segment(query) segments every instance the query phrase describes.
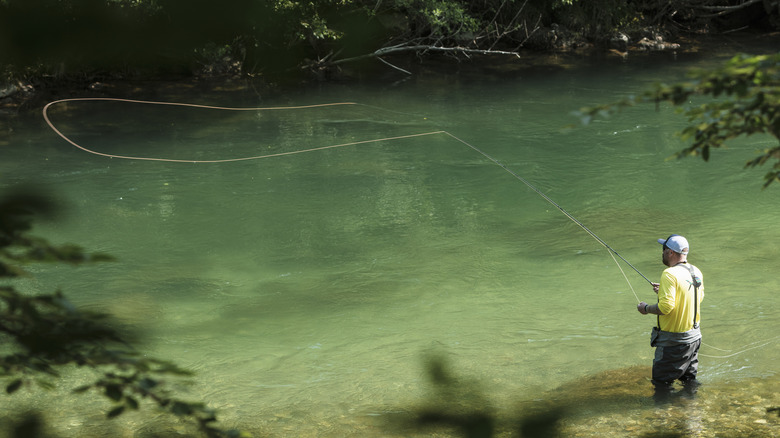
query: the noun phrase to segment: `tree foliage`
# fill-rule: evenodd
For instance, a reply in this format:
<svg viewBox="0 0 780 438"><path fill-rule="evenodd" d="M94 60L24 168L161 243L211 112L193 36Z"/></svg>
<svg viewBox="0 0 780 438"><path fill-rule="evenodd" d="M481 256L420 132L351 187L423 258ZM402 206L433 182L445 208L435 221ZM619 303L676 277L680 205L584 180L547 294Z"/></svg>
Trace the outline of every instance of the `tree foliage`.
<svg viewBox="0 0 780 438"><path fill-rule="evenodd" d="M148 357L133 350L127 341L127 337L111 326L108 315L78 309L59 291L49 294L34 294L17 290L11 281L30 274L24 267L32 263L64 263L75 265L112 260L109 256L99 253L89 254L76 245L52 245L42 238L30 235L33 215L54 214L55 210L52 201L43 196L29 192L20 192L0 197L0 281L0 340L2 347L0 358L0 377L5 380L5 391L9 396L25 388L37 384L45 389L51 387L50 379L59 378L63 367L75 366L92 371L94 381L74 389L76 393L98 391L112 403L106 417L113 418L128 410L138 410L144 399L177 417L193 420L204 435L211 437L240 436L239 432L223 430L215 426L216 418L214 411L201 403L184 401L175 397L165 384L166 378L188 376L192 374L168 361Z"/></svg>
<svg viewBox="0 0 780 438"><path fill-rule="evenodd" d="M659 84L637 96L615 103L580 109L580 114L586 123L596 116L602 116L625 107L648 102L658 104L667 102L679 108L688 120L688 125L681 133L682 138L692 143L677 153L673 157L699 156L705 161L709 160L712 149L725 147L728 141L738 137L762 134L769 137L768 146L760 152L758 157L747 162L745 167L754 167L773 163L771 169L765 176L765 188L775 181L780 181L780 54L758 56L738 55L716 70L697 70L690 72L690 81L671 85ZM693 99L710 98L706 103L693 104Z"/></svg>
<svg viewBox="0 0 780 438"><path fill-rule="evenodd" d="M780 6L765 12L764 5L772 2L713 0L508 0L484 0L477 2L461 0L227 0L217 2L210 0L1 0L0 5L0 65L7 69L12 66L16 75L53 76L127 72L192 74L204 65L226 64L231 68L210 68L211 72L262 74L288 73L309 66L322 66L333 60L352 58L401 45L417 48L413 51L425 55L424 47L512 51L537 41L533 36L557 24L590 41L607 40L616 32L643 25L652 26L666 20L683 27L698 19L717 20L736 12L750 10L763 17L778 18Z"/></svg>

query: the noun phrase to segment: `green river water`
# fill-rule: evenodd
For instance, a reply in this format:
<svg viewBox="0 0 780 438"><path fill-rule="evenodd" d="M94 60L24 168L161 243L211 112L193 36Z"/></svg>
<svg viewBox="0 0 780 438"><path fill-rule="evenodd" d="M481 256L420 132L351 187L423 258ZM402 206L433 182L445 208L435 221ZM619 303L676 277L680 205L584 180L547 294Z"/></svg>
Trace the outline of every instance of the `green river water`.
<svg viewBox="0 0 780 438"><path fill-rule="evenodd" d="M49 130L38 113L18 119L0 141L2 188L32 180L54 191L69 208L61 221L37 223L35 232L57 243L71 242L116 256L117 262L77 268L40 266L18 288L50 292L59 287L81 307L111 311L121 323L144 332L143 351L197 372L194 385L182 393L187 399L208 401L226 427L240 427L261 436L455 436L451 428L415 428L402 421L435 400L457 413L490 406L500 435L512 436L516 419L537 407L560 402L572 406L561 425L565 436L631 436L674 430L689 436L774 436L780 421L765 408L778 405L778 244L779 186L761 191L763 169L741 169L769 139L750 138L737 141L705 163L698 159L665 160L685 145L675 134L686 122L670 108L636 107L583 127L571 112L583 106L615 101L658 81L682 80L687 68L716 66L731 54L660 56L559 60L556 66L531 68L451 66L449 71L423 69L406 81L365 84L330 84L293 91L272 100L249 92L180 87L161 91L146 99L232 107L281 107L341 102L361 104L296 109L237 111L98 101L72 102L51 107L50 115L57 128L83 147L105 154L200 161L244 158L416 134L424 135L259 159L209 163L151 161L108 158L77 149ZM654 407L651 396L649 331L655 320L636 311L637 299L652 302L655 296L646 281L621 261L628 283L604 247L525 184L463 142L484 151L554 200L655 282L663 268L657 238L683 233L691 243L690 260L704 271L705 286L699 396L681 407ZM4 397L5 411L43 405L53 431L63 436L130 436L164 422L165 416L129 414L111 422L103 419L107 404L98 397L69 395L72 385L60 382L57 396L31 391ZM439 356L460 383L441 401L428 373L427 360Z"/></svg>

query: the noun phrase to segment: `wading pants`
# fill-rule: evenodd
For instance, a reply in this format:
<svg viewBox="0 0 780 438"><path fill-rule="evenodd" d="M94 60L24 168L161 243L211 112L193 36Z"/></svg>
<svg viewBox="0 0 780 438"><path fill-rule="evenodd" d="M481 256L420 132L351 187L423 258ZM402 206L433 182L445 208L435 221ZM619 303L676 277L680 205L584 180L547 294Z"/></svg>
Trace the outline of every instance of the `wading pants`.
<svg viewBox="0 0 780 438"><path fill-rule="evenodd" d="M698 369L698 353L701 343L701 337L689 343L676 343L660 342L656 345L656 349L652 371L652 383L657 387L671 385L675 380L679 380L684 383L695 380Z"/></svg>

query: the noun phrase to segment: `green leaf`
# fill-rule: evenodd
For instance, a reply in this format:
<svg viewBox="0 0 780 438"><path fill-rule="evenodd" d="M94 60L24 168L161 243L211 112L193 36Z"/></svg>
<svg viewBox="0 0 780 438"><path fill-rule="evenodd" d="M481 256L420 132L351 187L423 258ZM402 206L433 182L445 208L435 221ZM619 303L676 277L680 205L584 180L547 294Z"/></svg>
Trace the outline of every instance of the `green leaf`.
<svg viewBox="0 0 780 438"><path fill-rule="evenodd" d="M175 401L173 406L171 408L171 412L176 415L181 416L191 415L193 411L191 405L187 403L179 401Z"/></svg>
<svg viewBox="0 0 780 438"><path fill-rule="evenodd" d="M73 392L78 394L83 393L92 388L92 385L84 385L74 389Z"/></svg>
<svg viewBox="0 0 780 438"><path fill-rule="evenodd" d="M107 418L111 419L116 417L120 415L124 412L126 406L122 405L116 407L107 413Z"/></svg>
<svg viewBox="0 0 780 438"><path fill-rule="evenodd" d="M125 398L126 406L134 410L138 410L139 406L139 403L132 397L127 397Z"/></svg>
<svg viewBox="0 0 780 438"><path fill-rule="evenodd" d="M22 379L17 379L6 386L6 391L9 395L15 392L19 389L20 389L23 383Z"/></svg>
<svg viewBox="0 0 780 438"><path fill-rule="evenodd" d="M138 386L142 389L146 391L148 391L152 389L158 385L158 381L155 380L147 377L145 377L138 382Z"/></svg>
<svg viewBox="0 0 780 438"><path fill-rule="evenodd" d="M115 401L119 401L122 397L122 390L120 386L118 385L107 385L105 388L105 395L109 398Z"/></svg>

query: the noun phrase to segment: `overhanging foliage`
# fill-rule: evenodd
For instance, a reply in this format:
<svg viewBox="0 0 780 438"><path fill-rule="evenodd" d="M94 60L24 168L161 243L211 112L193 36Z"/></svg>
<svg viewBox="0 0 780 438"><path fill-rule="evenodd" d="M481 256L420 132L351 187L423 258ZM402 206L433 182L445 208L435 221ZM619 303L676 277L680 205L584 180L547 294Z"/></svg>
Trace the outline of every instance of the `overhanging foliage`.
<svg viewBox="0 0 780 438"><path fill-rule="evenodd" d="M754 167L773 162L771 170L764 176L765 188L775 181L780 181L780 54L758 56L738 55L716 70L697 70L690 72L690 81L671 85L658 84L638 96L629 98L619 102L580 109L579 114L585 124L595 117L604 116L625 107L651 102L657 104L667 102L679 108L688 120L688 125L681 133L682 138L692 143L673 157L699 156L705 161L709 160L712 149L725 147L727 141L745 135L766 134L773 138L756 158L747 162L745 167ZM698 105L689 104L694 97L710 98L709 102Z"/></svg>
<svg viewBox="0 0 780 438"><path fill-rule="evenodd" d="M113 405L107 413L108 418L117 417L128 409L137 410L145 400L178 417L193 420L203 435L211 437L239 437L241 432L217 428L215 412L202 403L185 401L177 398L167 389L165 378L191 376L190 372L168 361L148 357L135 352L127 341L127 337L112 326L107 315L78 309L59 291L52 294L31 293L17 290L9 280L28 275L24 265L43 262L65 263L73 265L111 260L106 254L88 254L76 245L53 246L44 239L29 235L33 217L56 212L53 204L49 199L34 192L20 191L0 198L0 282L0 340L4 347L0 356L0 378L5 379L5 391L8 396L34 384L46 389L51 387L50 379L60 378L59 370L74 365L91 371L96 378L93 382L73 389L77 393L93 390L104 395Z"/></svg>

